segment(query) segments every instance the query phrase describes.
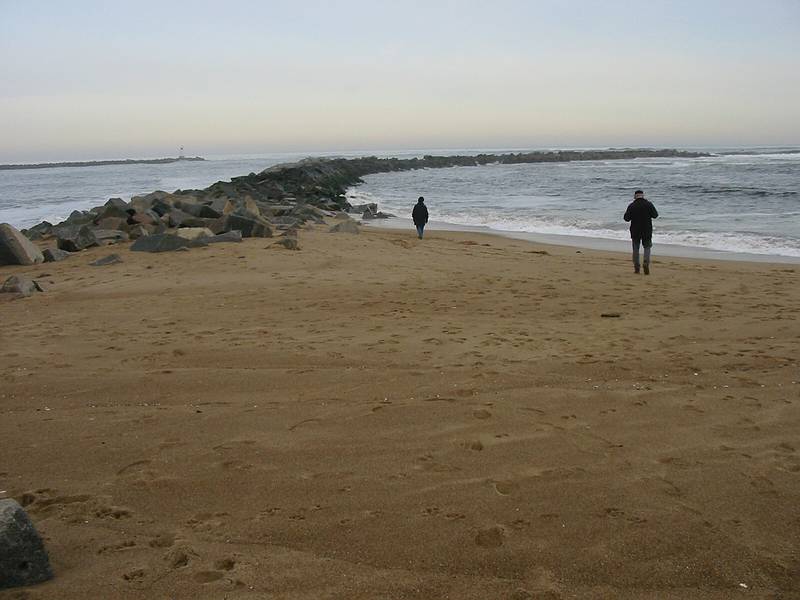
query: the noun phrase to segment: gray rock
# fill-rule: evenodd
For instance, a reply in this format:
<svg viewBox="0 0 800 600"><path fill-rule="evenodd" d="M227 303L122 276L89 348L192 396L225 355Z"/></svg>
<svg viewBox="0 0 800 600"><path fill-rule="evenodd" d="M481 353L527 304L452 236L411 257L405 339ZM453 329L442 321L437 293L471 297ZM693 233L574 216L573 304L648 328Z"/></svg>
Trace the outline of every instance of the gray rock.
<svg viewBox="0 0 800 600"><path fill-rule="evenodd" d="M348 212L362 214L366 211L369 211L375 214L378 210L377 203L366 203L368 204L352 205L348 210Z"/></svg>
<svg viewBox="0 0 800 600"><path fill-rule="evenodd" d="M175 235L190 240L194 240L213 237L214 235L212 231L205 227L186 227L175 230Z"/></svg>
<svg viewBox="0 0 800 600"><path fill-rule="evenodd" d="M48 248L43 251L44 262L57 262L69 257L72 253L56 248Z"/></svg>
<svg viewBox="0 0 800 600"><path fill-rule="evenodd" d="M12 499L1 499L0 504L0 589L31 585L51 579L53 575L46 550L40 537L22 507Z"/></svg>
<svg viewBox="0 0 800 600"><path fill-rule="evenodd" d="M190 216L182 219L178 227L183 228L202 228L207 227L208 224L214 222L215 220Z"/></svg>
<svg viewBox="0 0 800 600"><path fill-rule="evenodd" d="M131 197L130 207L134 209L137 212L144 212L152 208L153 204L158 201L169 196L170 194L164 191L157 191L144 195Z"/></svg>
<svg viewBox="0 0 800 600"><path fill-rule="evenodd" d="M209 219L215 219L222 216L222 212L216 210L210 206L203 204L193 204L183 202L180 207L182 211L194 217Z"/></svg>
<svg viewBox="0 0 800 600"><path fill-rule="evenodd" d="M126 241L130 239L129 235L123 231L115 230L95 229L93 233L99 245L108 245L115 244Z"/></svg>
<svg viewBox="0 0 800 600"><path fill-rule="evenodd" d="M111 218L118 218L126 221L129 216L126 204L121 207L115 204L107 204L99 209L95 218L95 222L99 222L101 220Z"/></svg>
<svg viewBox="0 0 800 600"><path fill-rule="evenodd" d="M43 288L36 282L25 277L15 276L10 276L0 288L0 293L14 293L26 297L38 292L44 292Z"/></svg>
<svg viewBox="0 0 800 600"><path fill-rule="evenodd" d="M214 198L209 205L212 209L221 214L223 214L224 209L228 201L227 198Z"/></svg>
<svg viewBox="0 0 800 600"><path fill-rule="evenodd" d="M351 220L344 220L331 227L329 231L331 233L339 233L358 234L360 233L360 229L358 225L355 221Z"/></svg>
<svg viewBox="0 0 800 600"><path fill-rule="evenodd" d="M224 231L239 230L243 237L272 237L272 230L268 221L261 217L253 214L237 211L226 215L224 225Z"/></svg>
<svg viewBox="0 0 800 600"><path fill-rule="evenodd" d="M225 221L226 217L221 217L216 219L202 219L204 226L211 230L215 234L224 233Z"/></svg>
<svg viewBox="0 0 800 600"><path fill-rule="evenodd" d="M133 224L152 225L158 222L160 218L158 214L150 210L141 212L137 212L131 215L128 219L128 223Z"/></svg>
<svg viewBox="0 0 800 600"><path fill-rule="evenodd" d="M174 209L173 205L169 203L163 199L156 199L152 204L150 208L151 210L160 216L168 215Z"/></svg>
<svg viewBox="0 0 800 600"><path fill-rule="evenodd" d="M266 216L270 218L279 216L283 216L293 211L295 207L291 205L272 205L258 201L258 205L261 211L262 215Z"/></svg>
<svg viewBox="0 0 800 600"><path fill-rule="evenodd" d="M111 198L105 203L104 207L109 207L113 206L120 209L127 211L130 207L125 201L120 198Z"/></svg>
<svg viewBox="0 0 800 600"><path fill-rule="evenodd" d="M93 221L96 216L94 213L82 211L74 210L64 222L65 224L72 225L79 225L89 223Z"/></svg>
<svg viewBox="0 0 800 600"><path fill-rule="evenodd" d="M51 236L53 225L46 221L44 221L26 230L22 230L22 232L29 240L40 240L45 238Z"/></svg>
<svg viewBox="0 0 800 600"><path fill-rule="evenodd" d="M366 220L379 219L387 219L395 216L389 213L365 211L362 216L362 219Z"/></svg>
<svg viewBox="0 0 800 600"><path fill-rule="evenodd" d="M104 266L121 263L123 261L119 255L115 254L110 254L110 255L103 257L89 263L92 266Z"/></svg>
<svg viewBox="0 0 800 600"><path fill-rule="evenodd" d="M57 247L68 252L76 252L86 248L98 245L98 241L91 229L85 225L77 224L75 225L61 225L54 228L54 233L57 239Z"/></svg>
<svg viewBox="0 0 800 600"><path fill-rule="evenodd" d="M203 241L208 244L234 242L232 243L242 242L242 236L241 231L236 230L232 230L227 232L221 233L209 238L205 238Z"/></svg>
<svg viewBox="0 0 800 600"><path fill-rule="evenodd" d="M0 225L0 265L30 265L44 262L44 257L39 249L27 238L19 231L11 225L4 223Z"/></svg>
<svg viewBox="0 0 800 600"><path fill-rule="evenodd" d="M97 229L127 231L128 227L127 218L115 217L105 217L97 221Z"/></svg>
<svg viewBox="0 0 800 600"><path fill-rule="evenodd" d="M157 252L174 251L181 248L192 247L197 247L207 245L203 240L188 240L172 234L161 233L138 238L130 247L130 251Z"/></svg>
<svg viewBox="0 0 800 600"><path fill-rule="evenodd" d="M168 213L169 217L169 227L179 227L186 221L191 220L197 218L179 209L173 209ZM186 226L195 226L194 224L188 225Z"/></svg>
<svg viewBox="0 0 800 600"><path fill-rule="evenodd" d="M146 225L138 224L130 227L128 234L130 239L134 240L144 236L150 235L154 229L152 225Z"/></svg>

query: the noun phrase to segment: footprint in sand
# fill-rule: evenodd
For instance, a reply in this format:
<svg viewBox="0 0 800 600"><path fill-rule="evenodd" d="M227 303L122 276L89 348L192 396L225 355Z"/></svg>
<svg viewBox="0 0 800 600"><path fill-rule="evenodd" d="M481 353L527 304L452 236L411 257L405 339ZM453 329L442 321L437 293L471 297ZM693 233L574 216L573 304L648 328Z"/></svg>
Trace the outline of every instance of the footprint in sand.
<svg viewBox="0 0 800 600"><path fill-rule="evenodd" d="M138 581L142 579L146 576L146 571L142 568L135 568L123 574L122 578L127 581L132 582Z"/></svg>
<svg viewBox="0 0 800 600"><path fill-rule="evenodd" d="M217 560L214 564L214 568L221 571L230 571L236 566L236 562L233 558L228 557Z"/></svg>
<svg viewBox="0 0 800 600"><path fill-rule="evenodd" d="M480 440L475 440L471 441L467 441L463 442L462 446L468 450L477 451L482 451L484 448L484 446Z"/></svg>
<svg viewBox="0 0 800 600"><path fill-rule="evenodd" d="M472 412L474 418L482 420L488 419L493 415L490 411L483 409L479 409Z"/></svg>
<svg viewBox="0 0 800 600"><path fill-rule="evenodd" d="M224 574L223 572L215 571L200 571L193 576L193 579L197 582L203 584L211 583L219 580L223 578Z"/></svg>
<svg viewBox="0 0 800 600"><path fill-rule="evenodd" d="M131 540L126 540L115 544L107 545L103 546L97 550L97 554L100 555L108 553L114 553L119 552L130 549L135 547L136 545L135 541Z"/></svg>
<svg viewBox="0 0 800 600"><path fill-rule="evenodd" d="M475 537L475 544L480 547L487 548L499 548L504 544L505 533L502 527L498 526L491 527L479 530Z"/></svg>
<svg viewBox="0 0 800 600"><path fill-rule="evenodd" d="M491 482L495 491L500 495L504 496L508 496L518 491L520 486L515 482L507 480L505 481L493 481Z"/></svg>
<svg viewBox="0 0 800 600"><path fill-rule="evenodd" d="M173 546L175 538L174 534L168 533L161 533L154 538L149 541L149 546L155 548L165 548Z"/></svg>
<svg viewBox="0 0 800 600"><path fill-rule="evenodd" d="M187 546L178 546L168 551L164 556L164 560L169 564L172 569L177 569L185 567L190 563L192 559L198 557L194 550Z"/></svg>

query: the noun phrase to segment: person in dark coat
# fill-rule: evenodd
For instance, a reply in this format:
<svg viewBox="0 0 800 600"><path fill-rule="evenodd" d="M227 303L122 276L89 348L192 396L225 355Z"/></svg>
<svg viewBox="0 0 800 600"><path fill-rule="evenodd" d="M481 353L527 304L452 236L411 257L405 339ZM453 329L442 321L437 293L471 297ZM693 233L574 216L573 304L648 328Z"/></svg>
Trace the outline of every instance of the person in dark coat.
<svg viewBox="0 0 800 600"><path fill-rule="evenodd" d="M424 198L420 196L412 212L412 218L417 230L419 239L423 239L424 228L428 221L428 210L424 203Z"/></svg>
<svg viewBox="0 0 800 600"><path fill-rule="evenodd" d="M653 231L652 220L658 217L658 213L654 205L644 197L643 191L637 190L634 194L634 201L628 206L623 218L626 222L630 222L630 233L632 241L632 255L635 273L640 273L639 249L641 245L644 249L643 264L644 274L649 276L649 270Z"/></svg>

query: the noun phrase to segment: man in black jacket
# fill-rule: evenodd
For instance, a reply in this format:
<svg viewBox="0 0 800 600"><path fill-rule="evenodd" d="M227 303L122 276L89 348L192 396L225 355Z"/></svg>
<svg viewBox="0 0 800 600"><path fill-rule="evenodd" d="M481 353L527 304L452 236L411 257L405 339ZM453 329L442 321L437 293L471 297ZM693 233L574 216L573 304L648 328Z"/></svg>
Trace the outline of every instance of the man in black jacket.
<svg viewBox="0 0 800 600"><path fill-rule="evenodd" d="M643 190L637 190L634 195L634 201L628 206L623 218L626 222L630 222L630 232L632 241L634 272L640 273L639 251L640 243L644 249L643 266L645 275L649 275L650 256L652 244L652 219L657 218L658 213L654 205L644 198Z"/></svg>
<svg viewBox="0 0 800 600"><path fill-rule="evenodd" d="M417 230L419 239L423 239L424 228L428 221L428 212L424 202L424 198L420 196L412 212L412 218Z"/></svg>

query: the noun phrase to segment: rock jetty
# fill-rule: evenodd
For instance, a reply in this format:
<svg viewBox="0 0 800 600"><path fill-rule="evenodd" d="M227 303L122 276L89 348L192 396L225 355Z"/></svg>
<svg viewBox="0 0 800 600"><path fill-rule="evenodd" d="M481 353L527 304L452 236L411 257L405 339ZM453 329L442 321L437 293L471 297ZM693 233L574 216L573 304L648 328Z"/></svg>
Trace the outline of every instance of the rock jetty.
<svg viewBox="0 0 800 600"><path fill-rule="evenodd" d="M84 161L22 164L6 164L0 165L0 171L5 170L21 170L72 167L81 167L119 165L146 164L167 164L182 161L204 161L205 159L196 155L195 157L173 157L154 159L128 159L116 160Z"/></svg>
<svg viewBox="0 0 800 600"><path fill-rule="evenodd" d="M321 224L329 217L347 221L350 213L356 213L366 220L390 217L374 204L351 206L345 196L347 188L360 184L364 175L428 168L467 167L494 164L508 164L675 157L694 158L708 154L675 150L624 149L595 151L564 151L444 156L428 156L407 159L368 157L349 159L310 158L299 162L274 166L260 172L217 182L202 190L157 191L134 197L128 202L113 197L103 205L87 211L74 211L64 222L54 225L44 222L22 232L31 241L54 239L59 253L51 249L44 257L6 226L0 239L0 264L22 264L63 259L86 248L132 241L132 251L161 252L207 245L211 243L240 241L242 237L272 237L278 232L296 231L309 222ZM340 223L331 228L333 232L358 233L357 225ZM295 243L282 241L280 245L298 247Z"/></svg>

